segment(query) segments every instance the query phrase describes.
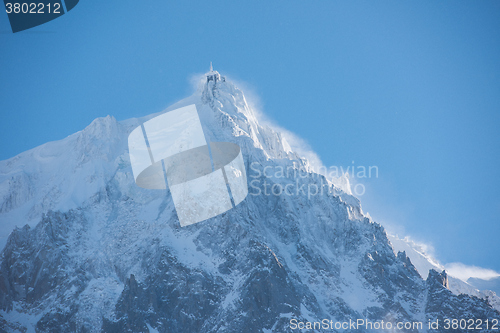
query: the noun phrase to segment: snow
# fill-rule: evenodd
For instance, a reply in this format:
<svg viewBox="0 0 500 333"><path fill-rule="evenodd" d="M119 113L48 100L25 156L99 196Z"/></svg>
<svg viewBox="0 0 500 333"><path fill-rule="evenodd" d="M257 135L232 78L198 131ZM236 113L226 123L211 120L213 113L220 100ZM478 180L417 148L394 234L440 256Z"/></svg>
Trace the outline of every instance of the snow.
<svg viewBox="0 0 500 333"><path fill-rule="evenodd" d="M425 251L419 244L406 237L403 240L396 235L392 235L388 233L387 235L393 247L395 255L396 253L404 251L411 261L423 279L427 279L428 274L431 269L441 272L445 268L438 261L428 254Z"/></svg>
<svg viewBox="0 0 500 333"><path fill-rule="evenodd" d="M26 327L27 329L26 333L35 333L36 324L41 318L45 312L39 311L41 312L25 312L19 304L15 302L13 307L13 311L7 312L0 310L0 315L7 321L11 323L18 324Z"/></svg>
<svg viewBox="0 0 500 333"><path fill-rule="evenodd" d="M149 332L150 333L159 333L159 331L153 328L151 325L147 324L147 325Z"/></svg>

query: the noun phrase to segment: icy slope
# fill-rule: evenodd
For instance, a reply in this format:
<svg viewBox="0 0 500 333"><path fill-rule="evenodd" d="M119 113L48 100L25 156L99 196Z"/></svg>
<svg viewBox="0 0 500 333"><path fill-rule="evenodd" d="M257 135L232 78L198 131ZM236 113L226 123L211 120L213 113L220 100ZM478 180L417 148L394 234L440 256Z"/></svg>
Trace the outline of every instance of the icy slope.
<svg viewBox="0 0 500 333"><path fill-rule="evenodd" d="M15 229L9 237L0 259L0 331L78 332L289 332L291 319L305 321L365 319L394 322L429 320L470 316L483 319L498 317L499 313L483 300L474 297L453 295L448 289L446 274L431 271L425 282L404 252L394 253L383 227L363 215L359 201L334 184L345 184L340 180L328 180L312 172L308 161L296 154L281 134L258 122L240 90L229 82L208 81L194 95L171 106L169 110L195 103L209 141L230 141L242 147L250 188L249 196L234 209L212 219L181 229L168 190L144 190L135 185L131 171L126 144L129 132L151 116L119 122L110 117L95 120L89 127L63 140L47 144L0 163L1 204L0 223L10 226L32 225ZM288 194L274 195L270 189L288 186L292 189ZM323 189L321 193L310 195L309 188Z"/></svg>

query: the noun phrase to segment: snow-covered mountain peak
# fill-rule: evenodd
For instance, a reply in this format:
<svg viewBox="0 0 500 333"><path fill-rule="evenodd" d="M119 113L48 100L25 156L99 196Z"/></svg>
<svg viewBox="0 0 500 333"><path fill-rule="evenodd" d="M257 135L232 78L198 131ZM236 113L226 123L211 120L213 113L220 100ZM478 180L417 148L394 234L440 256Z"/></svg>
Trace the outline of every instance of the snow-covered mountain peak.
<svg viewBox="0 0 500 333"><path fill-rule="evenodd" d="M33 227L48 210L65 210L80 207L88 203L91 198L106 189L106 181L118 172L118 176L124 171L122 179L128 182L131 178L127 141L128 134L142 123L162 113L191 104L196 105L207 140L214 142L233 142L241 147L247 165L254 162L262 166L272 160L282 166L289 165L307 172L311 171L309 162L292 150L283 135L265 124L260 124L254 112L248 104L242 91L235 85L216 72L210 72L215 76L204 76L200 78L203 84L193 95L180 101L163 111L143 117L119 121L111 116L96 119L84 129L61 140L47 143L5 161L0 161L0 214L0 221L3 226L0 236L0 246L4 245L8 235L16 225L21 226L27 223ZM125 192L134 185L128 184Z"/></svg>
<svg viewBox="0 0 500 333"><path fill-rule="evenodd" d="M470 298L459 299L448 291L444 283L426 283L416 271L408 251L395 254L383 227L363 215L358 199L348 194L323 176L312 172L309 161L295 151L280 132L259 121L240 89L213 70L204 76L201 89L163 111L166 112L195 103L207 141L236 143L241 147L248 177L249 194L238 206L221 215L181 229L169 190L145 190L135 184L128 153L127 137L134 128L162 113L121 121L109 116L97 119L83 130L59 141L48 143L0 163L0 223L7 232L13 231L0 258L0 331L30 331L125 332L194 332L289 331L290 319L318 321L324 318L340 321L359 318L396 321L423 321L444 317L451 308L455 319L471 313L484 319L497 314L486 302Z"/></svg>

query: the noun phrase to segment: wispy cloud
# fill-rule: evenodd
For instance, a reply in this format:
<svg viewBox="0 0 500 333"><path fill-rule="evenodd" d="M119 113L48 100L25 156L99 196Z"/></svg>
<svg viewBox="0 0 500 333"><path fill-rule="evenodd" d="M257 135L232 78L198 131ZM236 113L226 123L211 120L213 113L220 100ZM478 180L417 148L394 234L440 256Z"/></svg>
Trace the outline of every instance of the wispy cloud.
<svg viewBox="0 0 500 333"><path fill-rule="evenodd" d="M475 266L471 266L463 264L464 263L455 262L454 263L446 264L445 268L449 275L453 276L461 280L466 282L470 278L477 278L485 280L489 280L498 277L500 277L500 273L493 270Z"/></svg>
<svg viewBox="0 0 500 333"><path fill-rule="evenodd" d="M244 92L246 101L255 114L260 124L271 128L275 131L281 133L294 152L307 159L314 170L320 170L324 165L319 156L305 140L294 133L280 126L265 113L263 111L263 105L262 101L254 88L249 84L247 82L226 76L232 82Z"/></svg>
<svg viewBox="0 0 500 333"><path fill-rule="evenodd" d="M429 269L441 270L445 269L448 275L459 279L465 282L470 278L476 278L484 280L490 280L494 278L500 277L500 273L493 270L476 266L471 266L458 262L451 263L442 265L435 257L435 251L433 246L425 242L420 241L416 241L408 236L404 238L388 234L388 236L396 251L401 251L405 250L412 262L423 277L427 275Z"/></svg>

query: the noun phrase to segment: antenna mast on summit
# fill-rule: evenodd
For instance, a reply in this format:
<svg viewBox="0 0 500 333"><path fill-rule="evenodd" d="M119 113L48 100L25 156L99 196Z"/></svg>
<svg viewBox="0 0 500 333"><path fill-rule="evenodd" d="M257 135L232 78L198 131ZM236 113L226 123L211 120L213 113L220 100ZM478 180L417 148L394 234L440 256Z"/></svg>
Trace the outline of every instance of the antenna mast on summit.
<svg viewBox="0 0 500 333"><path fill-rule="evenodd" d="M212 61L211 63L210 61L210 72L213 71Z"/></svg>

